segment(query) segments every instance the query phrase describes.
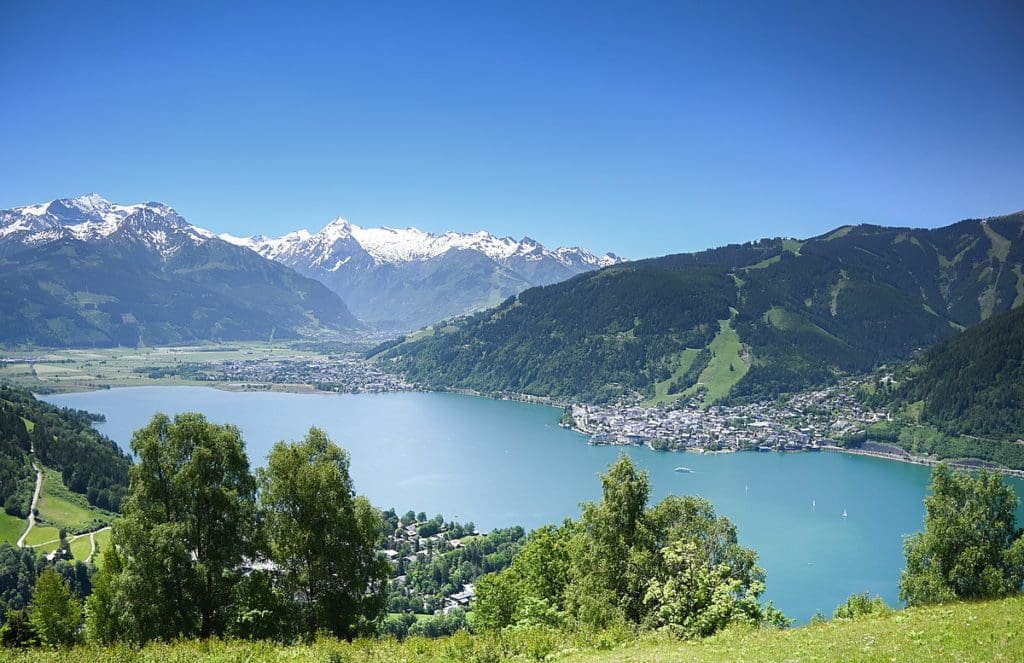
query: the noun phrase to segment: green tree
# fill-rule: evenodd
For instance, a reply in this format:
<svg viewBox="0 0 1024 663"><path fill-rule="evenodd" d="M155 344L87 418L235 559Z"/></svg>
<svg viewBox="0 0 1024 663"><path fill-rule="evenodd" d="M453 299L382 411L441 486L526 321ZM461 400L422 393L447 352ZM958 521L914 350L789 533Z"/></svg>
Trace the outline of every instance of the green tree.
<svg viewBox="0 0 1024 663"><path fill-rule="evenodd" d="M911 605L921 605L960 599L978 599L999 597L1020 591L1024 575L1024 538L1021 530L1016 527L1015 516L1018 500L1013 490L996 473L982 472L976 475L955 472L944 464L939 464L932 473L931 495L925 498L925 530L910 537L905 544L907 567L900 580L900 597Z"/></svg>
<svg viewBox="0 0 1024 663"><path fill-rule="evenodd" d="M833 619L850 619L873 614L884 614L892 610L885 602L881 596L870 597L868 592L851 595L843 604L837 606L833 614Z"/></svg>
<svg viewBox="0 0 1024 663"><path fill-rule="evenodd" d="M323 431L312 427L303 440L294 444L277 443L269 454L267 467L260 471L261 493L272 557L282 570L286 590L303 598L306 631L312 633L325 628L340 637L353 637L381 618L385 604L385 587L389 566L375 551L381 524L381 515L364 497L356 497L349 471L350 461L347 453L332 442Z"/></svg>
<svg viewBox="0 0 1024 663"><path fill-rule="evenodd" d="M81 623L82 609L80 602L74 597L67 582L52 567L44 570L36 581L30 615L30 620L42 643L54 647L72 646L76 641Z"/></svg>
<svg viewBox="0 0 1024 663"><path fill-rule="evenodd" d="M519 580L510 569L502 573L487 574L479 578L475 584L477 596L471 615L474 628L480 630L495 630L514 624L522 597Z"/></svg>
<svg viewBox="0 0 1024 663"><path fill-rule="evenodd" d="M123 517L114 527L114 544L120 549L123 567L113 584L120 597L114 604L124 606L121 629L134 641L197 635L203 637L223 633L230 616L231 590L241 577L238 568L244 558L254 556L257 546L256 485L238 428L209 422L200 414L188 413L176 416L173 422L164 414L156 414L148 426L136 432L130 444L139 461L132 468L130 490L123 508Z"/></svg>
<svg viewBox="0 0 1024 663"><path fill-rule="evenodd" d="M122 570L122 562L116 547L111 546L104 554L104 568L94 575L92 593L85 599L85 635L88 642L109 645L126 636L121 616L127 611L118 604L124 597L117 592L116 583Z"/></svg>
<svg viewBox="0 0 1024 663"><path fill-rule="evenodd" d="M666 629L681 636L690 637L709 634L735 621L783 626L788 622L771 604L762 607L757 601L764 589L764 572L756 563L756 552L739 546L735 527L728 519L717 515L709 501L694 497L669 497L653 507L647 507L649 481L625 454L602 476L603 498L599 504L585 504L580 522L567 521L562 527L537 529L507 570L478 579L473 625L484 630L516 625L570 626L587 629L601 629L620 624L631 628L642 625Z"/></svg>
<svg viewBox="0 0 1024 663"><path fill-rule="evenodd" d="M621 617L637 622L643 613L644 579L638 578L633 567L633 550L647 544L643 517L650 490L649 478L646 471L641 471L625 453L601 477L603 497L601 503L585 503L580 521L581 535L570 555L576 565L571 582L576 586L569 594L570 608L583 621L597 627L604 627Z"/></svg>
<svg viewBox="0 0 1024 663"><path fill-rule="evenodd" d="M0 628L0 646L7 648L19 647L24 648L40 645L39 637L26 609L21 609L8 611L5 617L5 622Z"/></svg>
<svg viewBox="0 0 1024 663"><path fill-rule="evenodd" d="M759 624L763 618L761 607L757 600L764 589L763 583L757 581L744 585L741 579L735 577L727 563L709 563L694 540L676 540L660 551L663 563L657 576L650 582L644 600L651 609L646 621L655 628L665 628L676 635L686 638L706 637L734 622Z"/></svg>

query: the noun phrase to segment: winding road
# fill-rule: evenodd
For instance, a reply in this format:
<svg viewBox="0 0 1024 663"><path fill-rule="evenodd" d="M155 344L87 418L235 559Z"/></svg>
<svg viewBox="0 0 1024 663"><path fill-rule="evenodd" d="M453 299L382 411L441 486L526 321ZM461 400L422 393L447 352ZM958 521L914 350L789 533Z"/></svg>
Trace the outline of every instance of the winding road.
<svg viewBox="0 0 1024 663"><path fill-rule="evenodd" d="M28 517L28 525L25 531L17 542L17 547L24 547L24 542L35 524L35 515L43 481L43 474L38 464L33 461L33 466L37 473L35 489Z"/></svg>

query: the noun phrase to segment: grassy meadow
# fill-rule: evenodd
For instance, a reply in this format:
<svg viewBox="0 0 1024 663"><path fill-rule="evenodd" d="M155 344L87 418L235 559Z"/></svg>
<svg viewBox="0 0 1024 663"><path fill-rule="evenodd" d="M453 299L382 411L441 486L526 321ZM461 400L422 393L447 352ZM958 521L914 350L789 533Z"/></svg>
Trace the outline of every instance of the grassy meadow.
<svg viewBox="0 0 1024 663"><path fill-rule="evenodd" d="M463 633L435 640L413 637L403 641L366 639L347 642L324 638L308 644L278 645L272 643L223 640L152 643L142 648L81 646L70 650L0 650L0 661L134 662L179 663L194 661L230 662L243 661L343 661L360 662L546 660L601 662L692 661L722 662L753 661L1024 661L1024 596L996 601L950 604L905 610L850 620L835 620L782 631L734 627L704 640L682 641L657 633L636 637L627 631L582 635L535 627L475 635Z"/></svg>

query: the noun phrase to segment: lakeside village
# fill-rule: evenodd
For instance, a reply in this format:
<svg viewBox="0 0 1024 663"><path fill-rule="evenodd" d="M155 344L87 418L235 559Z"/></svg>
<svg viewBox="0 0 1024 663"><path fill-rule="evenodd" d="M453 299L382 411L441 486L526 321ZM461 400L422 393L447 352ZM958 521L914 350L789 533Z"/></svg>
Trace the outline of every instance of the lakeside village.
<svg viewBox="0 0 1024 663"><path fill-rule="evenodd" d="M837 440L887 418L888 413L867 409L855 396L856 384L847 383L793 395L783 402L763 402L734 406L711 406L705 409L698 404L688 401L666 406L645 407L636 402L605 405L588 405L576 404L568 406L562 420L563 425L590 436L590 443L597 445L641 445L656 450L682 450L703 453L748 450L771 451L816 451L837 446Z"/></svg>
<svg viewBox="0 0 1024 663"><path fill-rule="evenodd" d="M168 367L138 368L138 372L147 373L151 378L176 377L200 381L225 382L231 385L252 389L265 385L308 385L318 390L341 393L375 393L413 390L414 386L399 376L384 372L371 363L366 361L357 352L310 357L306 356L223 360L197 363L185 363Z"/></svg>

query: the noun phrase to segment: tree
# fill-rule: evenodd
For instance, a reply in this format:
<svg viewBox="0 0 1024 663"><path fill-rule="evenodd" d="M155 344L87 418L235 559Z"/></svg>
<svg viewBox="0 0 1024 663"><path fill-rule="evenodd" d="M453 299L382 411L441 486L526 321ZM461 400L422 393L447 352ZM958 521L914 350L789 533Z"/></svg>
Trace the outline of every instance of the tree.
<svg viewBox="0 0 1024 663"><path fill-rule="evenodd" d="M900 580L900 597L911 605L922 605L960 599L980 599L1004 596L1020 591L1024 577L1024 538L1021 530L1016 527L1015 516L1018 500L1015 493L997 474L984 471L976 475L955 472L941 463L932 472L931 495L925 498L925 530L910 537L905 544L907 567Z"/></svg>
<svg viewBox="0 0 1024 663"><path fill-rule="evenodd" d="M81 624L82 610L80 602L74 597L69 586L53 568L48 568L39 575L34 590L30 616L30 620L42 643L55 647L72 646L77 639L78 631Z"/></svg>
<svg viewBox="0 0 1024 663"><path fill-rule="evenodd" d="M24 648L40 645L38 635L31 621L28 611L23 609L7 611L6 620L0 628L0 646L7 648L19 647Z"/></svg>
<svg viewBox="0 0 1024 663"><path fill-rule="evenodd" d="M644 590L637 586L631 567L631 551L642 544L641 540L646 535L642 520L650 490L648 473L640 470L625 453L601 477L603 498L601 502L584 504L581 519L582 539L576 547L574 559L580 570L573 574L573 581L578 587L571 594L578 617L595 626L605 626L620 614L630 621L638 621L643 611Z"/></svg>
<svg viewBox="0 0 1024 663"><path fill-rule="evenodd" d="M223 633L230 616L229 609L232 587L242 577L237 569L244 558L254 556L257 546L256 485L238 428L210 423L200 414L188 413L176 416L173 422L165 415L156 414L148 426L136 432L130 445L140 461L132 467L130 490L123 509L123 517L114 527L114 545L120 549L123 567L113 584L120 597L115 603L125 607L121 627L133 641L198 635L204 637Z"/></svg>
<svg viewBox="0 0 1024 663"><path fill-rule="evenodd" d="M843 604L837 606L833 614L833 619L850 619L875 614L884 614L892 611L881 596L870 597L868 592L851 595Z"/></svg>
<svg viewBox="0 0 1024 663"><path fill-rule="evenodd" d="M694 541L676 540L659 552L663 562L659 573L650 583L643 601L652 609L646 621L655 628L664 628L678 636L686 638L706 637L734 622L761 623L763 616L757 599L764 589L764 584L756 581L744 586L742 581L732 575L732 571L726 563L709 564Z"/></svg>
<svg viewBox="0 0 1024 663"><path fill-rule="evenodd" d="M34 551L28 548L19 548L3 542L0 546L0 612L27 608L31 601L33 586L38 572L37 561Z"/></svg>
<svg viewBox="0 0 1024 663"><path fill-rule="evenodd" d="M764 589L764 572L756 564L756 552L739 546L735 526L727 519L717 515L709 501L695 497L669 497L653 507L647 507L649 481L625 454L602 477L603 501L585 505L579 522L567 521L562 527L537 529L508 569L499 574L481 577L476 584L478 597L473 610L473 625L484 630L527 624L558 627L567 624L590 629L605 628L616 623L665 629L686 638L709 634L733 622L786 626L787 620L769 604L763 607L757 602Z"/></svg>
<svg viewBox="0 0 1024 663"><path fill-rule="evenodd" d="M375 550L381 523L381 515L364 497L356 497L349 471L350 461L347 453L332 442L323 431L312 427L303 440L296 443L277 443L269 454L267 467L260 471L261 493L272 557L282 570L285 590L302 596L308 633L326 629L340 637L353 638L382 616L385 605L385 586L389 565Z"/></svg>

